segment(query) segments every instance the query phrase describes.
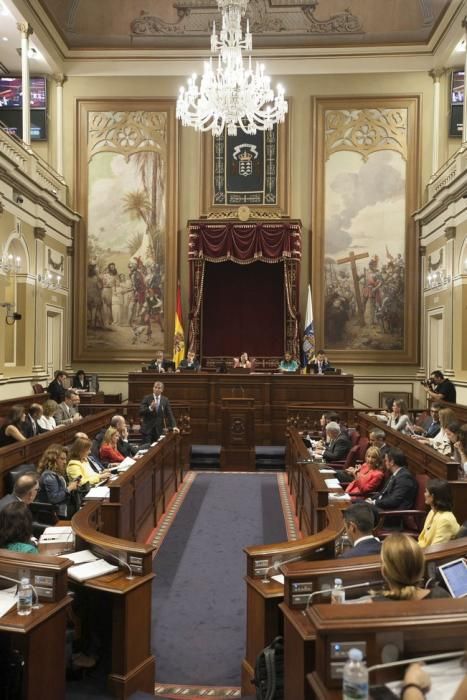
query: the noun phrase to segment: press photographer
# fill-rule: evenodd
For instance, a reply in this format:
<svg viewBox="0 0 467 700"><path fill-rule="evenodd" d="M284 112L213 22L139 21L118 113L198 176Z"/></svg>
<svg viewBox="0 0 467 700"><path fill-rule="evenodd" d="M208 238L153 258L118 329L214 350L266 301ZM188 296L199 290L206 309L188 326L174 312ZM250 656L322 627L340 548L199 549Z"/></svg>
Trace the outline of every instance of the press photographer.
<svg viewBox="0 0 467 700"><path fill-rule="evenodd" d="M422 381L422 386L431 399L442 400L447 402L456 403L456 389L454 384L450 380L446 379L441 371L435 369L431 374L429 379Z"/></svg>

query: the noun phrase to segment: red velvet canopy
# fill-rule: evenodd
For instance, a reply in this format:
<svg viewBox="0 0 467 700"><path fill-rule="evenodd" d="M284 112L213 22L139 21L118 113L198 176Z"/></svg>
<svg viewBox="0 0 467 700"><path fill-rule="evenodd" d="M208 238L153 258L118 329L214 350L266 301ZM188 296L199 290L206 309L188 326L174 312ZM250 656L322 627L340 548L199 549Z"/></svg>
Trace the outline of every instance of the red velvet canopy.
<svg viewBox="0 0 467 700"><path fill-rule="evenodd" d="M255 355L281 355L286 349L299 356L298 316L299 300L299 272L301 253L301 223L296 220L261 221L247 222L198 220L189 222L190 305L189 347L199 354L203 353L204 357L228 355L246 350ZM259 262L273 264L282 264L284 274L279 277L283 288L277 291L278 275L267 275L267 269L253 275L240 275L237 287L232 281L231 269L225 270L226 274L206 276L206 263L221 263L247 265ZM243 306L239 302L239 285L250 284L248 290L242 289L247 300ZM222 304L222 315L213 313L217 300ZM242 319L236 324L232 323L232 319L240 314ZM258 334L258 324L265 328ZM203 307L206 313L201 324ZM209 295L209 304L203 297ZM201 327L205 338L201 338ZM269 283L271 293L266 289ZM204 289L207 278L208 288ZM219 327L220 321L222 325L221 333ZM238 338L240 329L242 337Z"/></svg>

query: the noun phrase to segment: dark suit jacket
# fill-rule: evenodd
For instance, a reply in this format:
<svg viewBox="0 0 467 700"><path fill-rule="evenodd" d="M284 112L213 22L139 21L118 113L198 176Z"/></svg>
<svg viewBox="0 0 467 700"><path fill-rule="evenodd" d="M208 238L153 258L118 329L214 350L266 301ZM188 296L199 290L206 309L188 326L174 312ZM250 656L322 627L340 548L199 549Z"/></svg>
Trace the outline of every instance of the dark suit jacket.
<svg viewBox="0 0 467 700"><path fill-rule="evenodd" d="M338 436L323 452L323 457L324 461L329 462L337 461L345 459L352 446L351 440L345 432L341 432Z"/></svg>
<svg viewBox="0 0 467 700"><path fill-rule="evenodd" d="M1 500L0 498L0 511L8 505L10 503L17 502L20 500L13 493L5 495Z"/></svg>
<svg viewBox="0 0 467 700"><path fill-rule="evenodd" d="M65 398L65 394L66 390L64 386L63 387L56 379L51 382L47 388L47 391L51 399L55 401L59 404L63 402Z"/></svg>
<svg viewBox="0 0 467 700"><path fill-rule="evenodd" d="M90 385L88 379L84 379L83 383L81 383L77 377L74 377L73 380L72 384L72 388L82 390L89 392L90 390Z"/></svg>
<svg viewBox="0 0 467 700"><path fill-rule="evenodd" d="M162 364L162 368L163 372L167 372L172 370L174 369L174 365L173 361L163 359ZM159 365L153 359L153 361L149 363L148 368L156 372L160 372L161 371Z"/></svg>
<svg viewBox="0 0 467 700"><path fill-rule="evenodd" d="M351 558L361 556L371 555L375 554L379 554L381 549L381 542L376 539L377 538L372 537L372 539L367 539L360 542L355 546L347 550L342 554L340 558Z"/></svg>
<svg viewBox="0 0 467 700"><path fill-rule="evenodd" d="M190 365L189 366L188 361L189 360L185 359L180 362L179 368L182 369L189 369L195 371L199 371L200 367L200 365L199 361L195 359L194 362Z"/></svg>
<svg viewBox="0 0 467 700"><path fill-rule="evenodd" d="M165 396L161 395L159 408L157 412L150 410L150 406L154 399L154 394L144 396L141 402L139 412L142 422L141 430L145 439L152 442L156 440L163 434L164 428L172 428L176 427L176 421L171 408L169 400Z"/></svg>
<svg viewBox="0 0 467 700"><path fill-rule="evenodd" d="M375 505L382 510L399 510L412 509L414 504L418 488L417 481L413 476L406 468L402 467L396 474L391 476L383 490L376 500Z"/></svg>
<svg viewBox="0 0 467 700"><path fill-rule="evenodd" d="M312 373L319 373L319 367L318 362L314 362L309 364L309 372ZM328 361L324 361L322 364L322 373L323 371L331 369L331 365Z"/></svg>

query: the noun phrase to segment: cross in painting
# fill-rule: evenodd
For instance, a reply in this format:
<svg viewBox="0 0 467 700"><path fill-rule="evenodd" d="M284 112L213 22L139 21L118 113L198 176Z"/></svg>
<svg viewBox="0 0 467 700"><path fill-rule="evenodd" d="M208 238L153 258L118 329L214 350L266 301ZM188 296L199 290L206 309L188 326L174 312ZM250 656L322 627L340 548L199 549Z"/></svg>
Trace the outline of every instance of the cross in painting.
<svg viewBox="0 0 467 700"><path fill-rule="evenodd" d="M369 257L369 252L356 255L351 251L347 257L336 261L339 264L350 263L354 285L355 291L355 296L361 325L365 325L363 304L360 292L360 287L356 263L357 260Z"/></svg>

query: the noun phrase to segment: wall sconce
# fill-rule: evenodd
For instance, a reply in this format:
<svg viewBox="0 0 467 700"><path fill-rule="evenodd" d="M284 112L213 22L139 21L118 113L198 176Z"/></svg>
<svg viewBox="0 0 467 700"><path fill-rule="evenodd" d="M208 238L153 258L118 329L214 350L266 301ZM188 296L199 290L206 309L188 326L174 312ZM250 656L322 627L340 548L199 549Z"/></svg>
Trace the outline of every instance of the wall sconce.
<svg viewBox="0 0 467 700"><path fill-rule="evenodd" d="M445 269L439 269L428 273L427 278L427 287L430 289L443 286L451 282L451 276L447 274Z"/></svg>
<svg viewBox="0 0 467 700"><path fill-rule="evenodd" d="M14 311L14 304L3 302L5 303L0 303L0 307L6 308L7 311L5 321L7 325L13 325L16 321L21 320L22 316L21 314Z"/></svg>
<svg viewBox="0 0 467 700"><path fill-rule="evenodd" d="M0 257L0 270L7 274L13 273L15 274L19 272L21 264L21 260L19 256L14 256L11 254L7 254L3 253Z"/></svg>
<svg viewBox="0 0 467 700"><path fill-rule="evenodd" d="M60 275L54 275L48 271L44 271L42 275L40 273L37 277L37 280L42 287L46 289L56 289L60 287L61 277Z"/></svg>

